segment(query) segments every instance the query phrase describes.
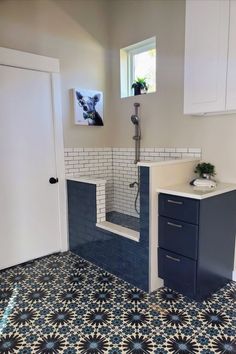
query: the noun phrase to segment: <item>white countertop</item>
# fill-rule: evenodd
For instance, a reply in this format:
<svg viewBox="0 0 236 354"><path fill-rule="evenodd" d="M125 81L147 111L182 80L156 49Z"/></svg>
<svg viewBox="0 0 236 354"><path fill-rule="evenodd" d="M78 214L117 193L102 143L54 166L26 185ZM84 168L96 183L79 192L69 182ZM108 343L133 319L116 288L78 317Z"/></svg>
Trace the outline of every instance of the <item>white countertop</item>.
<svg viewBox="0 0 236 354"><path fill-rule="evenodd" d="M183 159L179 158L177 159L168 160L156 161L141 161L137 163L138 166L149 167L160 166L165 165L176 164L190 162L194 161L198 162L199 160L199 158L193 158Z"/></svg>
<svg viewBox="0 0 236 354"><path fill-rule="evenodd" d="M163 193L177 196L193 198L194 199L203 199L211 197L228 192L235 190L236 190L236 184L225 183L221 183L219 182L215 188L211 188L202 190L197 187L192 186L188 184L184 184L169 186L161 188L157 188L156 192L160 193Z"/></svg>
<svg viewBox="0 0 236 354"><path fill-rule="evenodd" d="M79 176L73 175L75 176L69 176L65 178L68 180L75 181L84 183L93 184L105 184L106 182L106 180L101 178L102 179L98 178L94 178L90 176Z"/></svg>

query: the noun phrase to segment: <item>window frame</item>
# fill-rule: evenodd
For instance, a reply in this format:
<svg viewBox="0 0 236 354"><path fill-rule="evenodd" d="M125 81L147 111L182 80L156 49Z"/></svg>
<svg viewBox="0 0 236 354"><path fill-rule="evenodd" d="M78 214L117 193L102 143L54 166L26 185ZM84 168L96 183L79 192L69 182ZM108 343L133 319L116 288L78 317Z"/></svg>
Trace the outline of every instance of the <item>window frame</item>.
<svg viewBox="0 0 236 354"><path fill-rule="evenodd" d="M128 50L127 53L127 72L128 90L127 90L130 96L132 96L132 91L131 87L135 79L135 73L134 75L135 69L134 60L134 56L138 54L146 52L153 49L156 49L156 43L150 41L150 42L136 47L136 48Z"/></svg>
<svg viewBox="0 0 236 354"><path fill-rule="evenodd" d="M156 37L152 37L147 39L129 46L121 49L120 52L120 70L121 92L121 98L126 97L133 96L133 92L131 87L134 81L134 56L141 53L154 49L156 50ZM156 61L155 70L157 65L157 53L156 56ZM155 82L156 80L156 69L155 71Z"/></svg>

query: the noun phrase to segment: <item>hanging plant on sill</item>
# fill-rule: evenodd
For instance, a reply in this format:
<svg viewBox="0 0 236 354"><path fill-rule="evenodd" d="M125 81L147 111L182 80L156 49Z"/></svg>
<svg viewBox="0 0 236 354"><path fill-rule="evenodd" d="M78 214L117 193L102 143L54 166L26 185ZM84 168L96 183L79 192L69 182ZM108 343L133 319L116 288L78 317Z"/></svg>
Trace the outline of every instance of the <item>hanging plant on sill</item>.
<svg viewBox="0 0 236 354"><path fill-rule="evenodd" d="M146 81L146 78L137 78L135 82L132 84L131 88L134 89L134 94L135 96L138 95L147 93L148 89L148 85Z"/></svg>

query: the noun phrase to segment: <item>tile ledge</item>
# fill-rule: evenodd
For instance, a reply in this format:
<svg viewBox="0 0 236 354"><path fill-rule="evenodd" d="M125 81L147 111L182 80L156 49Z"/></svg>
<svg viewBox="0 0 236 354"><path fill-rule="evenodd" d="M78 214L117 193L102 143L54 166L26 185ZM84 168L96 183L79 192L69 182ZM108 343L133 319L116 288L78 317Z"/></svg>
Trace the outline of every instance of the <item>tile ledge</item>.
<svg viewBox="0 0 236 354"><path fill-rule="evenodd" d="M134 241L139 243L140 233L136 231L119 225L107 221L103 221L105 222L97 223L96 224L97 227L107 231L109 231L116 234Z"/></svg>
<svg viewBox="0 0 236 354"><path fill-rule="evenodd" d="M177 158L179 159L174 159L158 161L141 161L137 163L138 166L142 167L152 167L165 165L178 164L190 162L199 162L200 159L198 158L187 158L181 159L183 158Z"/></svg>
<svg viewBox="0 0 236 354"><path fill-rule="evenodd" d="M95 185L101 184L105 184L106 182L106 180L101 178L102 179L98 178L93 178L89 176L82 176L74 175L72 176L68 176L67 175L66 180L69 180L79 182L91 184L97 184Z"/></svg>

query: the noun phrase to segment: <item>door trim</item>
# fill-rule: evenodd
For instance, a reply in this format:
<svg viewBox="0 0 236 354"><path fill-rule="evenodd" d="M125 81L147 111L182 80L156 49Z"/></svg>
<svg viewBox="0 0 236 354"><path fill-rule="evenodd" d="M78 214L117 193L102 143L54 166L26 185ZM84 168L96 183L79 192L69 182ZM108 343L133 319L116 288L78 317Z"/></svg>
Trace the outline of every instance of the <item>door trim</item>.
<svg viewBox="0 0 236 354"><path fill-rule="evenodd" d="M53 116L54 137L55 147L55 156L57 175L59 180L58 187L59 222L60 236L60 247L61 251L68 251L68 237L67 208L66 185L65 173L64 158L63 128L62 123L61 94L60 72L59 67L59 60L57 59L11 49L0 47L0 65L8 66L50 73L51 79L52 96Z"/></svg>
<svg viewBox="0 0 236 354"><path fill-rule="evenodd" d="M59 222L61 245L61 251L68 251L68 231L67 208L67 204L66 181L65 177L64 154L63 131L62 119L61 98L61 88L60 73L52 73L51 77L53 103L54 132L55 148L56 160L57 176L59 180L58 187L59 185L59 192L58 196L59 200Z"/></svg>
<svg viewBox="0 0 236 354"><path fill-rule="evenodd" d="M0 47L0 65L12 66L15 67L28 69L52 73L59 73L60 71L59 60L55 58L47 57L30 53L20 51L8 48Z"/></svg>

